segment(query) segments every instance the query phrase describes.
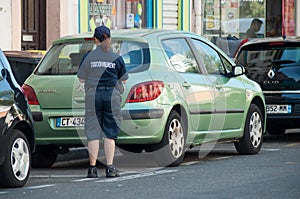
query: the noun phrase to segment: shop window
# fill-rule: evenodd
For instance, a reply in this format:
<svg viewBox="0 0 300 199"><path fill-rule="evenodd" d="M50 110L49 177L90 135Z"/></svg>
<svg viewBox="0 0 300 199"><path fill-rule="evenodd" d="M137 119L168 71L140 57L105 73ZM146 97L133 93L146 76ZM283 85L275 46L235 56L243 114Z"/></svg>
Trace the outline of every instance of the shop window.
<svg viewBox="0 0 300 199"><path fill-rule="evenodd" d="M226 1L218 0L205 0L203 8L204 13L203 30L203 34L209 38L209 39L215 36L232 38L233 37L237 39L242 39L250 27L251 23L254 18L257 18L264 22L261 28L257 32L257 37L265 37L265 0L248 1L244 0L239 1L239 0Z"/></svg>
<svg viewBox="0 0 300 199"><path fill-rule="evenodd" d="M80 32L84 32L93 31L97 26L101 25L105 25L111 29L134 28L141 28L146 26L145 15L145 0L128 0L124 1L110 0L88 0L86 2L81 0L79 6L80 10Z"/></svg>

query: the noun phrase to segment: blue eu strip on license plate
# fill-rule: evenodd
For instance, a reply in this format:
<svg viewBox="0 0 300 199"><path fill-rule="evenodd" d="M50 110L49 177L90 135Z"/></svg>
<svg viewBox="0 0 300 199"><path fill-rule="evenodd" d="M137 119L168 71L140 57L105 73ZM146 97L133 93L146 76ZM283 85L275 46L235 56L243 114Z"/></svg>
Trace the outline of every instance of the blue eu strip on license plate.
<svg viewBox="0 0 300 199"><path fill-rule="evenodd" d="M60 117L62 118L57 118L56 121L56 126L59 127L75 127L84 126L85 118L83 117Z"/></svg>

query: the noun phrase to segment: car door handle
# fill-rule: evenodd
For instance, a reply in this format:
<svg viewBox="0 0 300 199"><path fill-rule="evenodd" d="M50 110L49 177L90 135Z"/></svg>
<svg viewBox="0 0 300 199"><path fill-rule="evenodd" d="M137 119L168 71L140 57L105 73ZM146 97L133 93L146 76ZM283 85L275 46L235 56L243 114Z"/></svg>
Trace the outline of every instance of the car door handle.
<svg viewBox="0 0 300 199"><path fill-rule="evenodd" d="M217 84L216 86L215 84L215 88L219 90L221 90L223 87L223 85L221 85Z"/></svg>
<svg viewBox="0 0 300 199"><path fill-rule="evenodd" d="M184 87L187 88L191 87L191 84L185 81L182 83L183 88Z"/></svg>
<svg viewBox="0 0 300 199"><path fill-rule="evenodd" d="M79 103L85 103L85 98L83 97L74 97L73 100L74 102Z"/></svg>

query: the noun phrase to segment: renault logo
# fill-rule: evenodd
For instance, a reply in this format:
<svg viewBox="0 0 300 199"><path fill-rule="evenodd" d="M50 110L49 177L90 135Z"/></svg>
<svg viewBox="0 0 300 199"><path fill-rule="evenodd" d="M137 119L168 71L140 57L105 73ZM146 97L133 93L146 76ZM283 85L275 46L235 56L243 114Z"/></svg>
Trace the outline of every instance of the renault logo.
<svg viewBox="0 0 300 199"><path fill-rule="evenodd" d="M268 71L268 76L271 80L275 75L275 71L274 73L273 69L270 69L269 73Z"/></svg>

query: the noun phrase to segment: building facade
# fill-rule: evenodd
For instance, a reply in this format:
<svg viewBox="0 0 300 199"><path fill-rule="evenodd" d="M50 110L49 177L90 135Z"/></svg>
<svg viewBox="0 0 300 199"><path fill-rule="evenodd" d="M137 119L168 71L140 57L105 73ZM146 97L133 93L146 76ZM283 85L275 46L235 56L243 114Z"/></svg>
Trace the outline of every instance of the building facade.
<svg viewBox="0 0 300 199"><path fill-rule="evenodd" d="M0 29L0 41L2 50L16 50L39 49L45 50L49 48L53 40L59 37L76 33L93 31L95 27L101 24L105 24L112 29L135 28L151 28L174 29L189 31L203 35L208 38L215 37L225 37L229 35L240 39L249 27L253 18L259 18L264 22L262 28L258 33L261 37L265 37L287 35L295 35L300 36L300 29L299 25L300 19L300 3L295 0L2 0L0 3L0 20L1 24Z"/></svg>

